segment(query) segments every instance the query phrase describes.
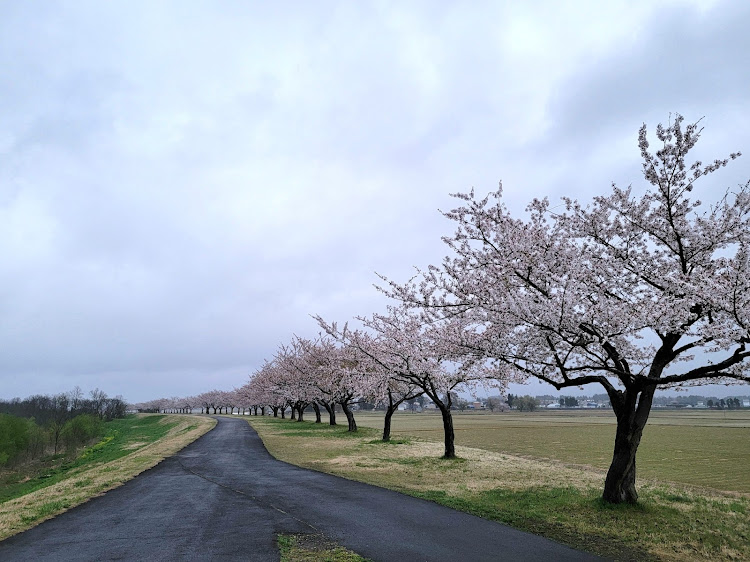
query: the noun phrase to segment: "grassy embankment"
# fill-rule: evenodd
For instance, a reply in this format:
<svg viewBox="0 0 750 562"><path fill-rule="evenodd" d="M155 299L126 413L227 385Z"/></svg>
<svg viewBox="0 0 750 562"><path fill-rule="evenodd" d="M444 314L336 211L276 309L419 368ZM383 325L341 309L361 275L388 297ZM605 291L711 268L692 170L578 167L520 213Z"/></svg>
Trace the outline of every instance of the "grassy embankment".
<svg viewBox="0 0 750 562"><path fill-rule="evenodd" d="M216 421L206 417L175 415L139 415L107 422L105 436L97 443L84 449L74 458L59 456L47 458L43 462L0 473L0 540L27 529L68 509L121 484L173 454L211 429Z"/></svg>
<svg viewBox="0 0 750 562"><path fill-rule="evenodd" d="M395 419L396 439L390 445L379 442L379 430L362 426L380 427L380 415L358 414L360 433L348 435L346 428L261 417L249 419L273 455L287 462L404 492L540 534L579 548L623 560L685 560L750 559L750 495L747 491L747 444L750 433L750 414L728 417L707 415L670 417L668 412L656 414L639 453L639 488L641 500L638 506L609 506L599 501L606 465L598 448L611 447L613 431L610 419L591 413L545 412L537 414L455 415L459 459L448 461L439 458L442 453L440 423L438 416L402 414ZM690 457L693 446L713 452L699 463ZM704 482L688 473L705 474ZM643 475L662 472L660 479ZM726 459L714 465L714 458Z"/></svg>

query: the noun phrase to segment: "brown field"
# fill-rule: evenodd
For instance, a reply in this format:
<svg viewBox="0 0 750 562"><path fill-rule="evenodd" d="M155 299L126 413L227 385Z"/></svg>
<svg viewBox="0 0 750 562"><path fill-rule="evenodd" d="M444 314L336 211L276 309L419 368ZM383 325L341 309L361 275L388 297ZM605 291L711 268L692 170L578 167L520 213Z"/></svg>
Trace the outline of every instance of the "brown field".
<svg viewBox="0 0 750 562"><path fill-rule="evenodd" d="M750 494L750 410L726 411L656 410L651 415L638 452L638 479L651 479ZM612 411L563 410L527 413L509 412L492 414L488 412L454 413L456 444L491 451L540 459L550 459L576 465L586 465L606 470L611 459L615 429L615 420ZM443 437L440 415L433 413L416 414L400 412L393 417L393 435L413 435L429 441L441 441ZM357 423L365 427L382 428L382 413L357 412Z"/></svg>

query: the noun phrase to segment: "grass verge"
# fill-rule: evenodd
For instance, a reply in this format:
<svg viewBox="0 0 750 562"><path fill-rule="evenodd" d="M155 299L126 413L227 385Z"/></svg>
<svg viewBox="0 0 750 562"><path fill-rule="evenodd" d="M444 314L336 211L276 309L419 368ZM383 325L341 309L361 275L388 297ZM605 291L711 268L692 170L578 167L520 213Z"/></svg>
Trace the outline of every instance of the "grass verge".
<svg viewBox="0 0 750 562"><path fill-rule="evenodd" d="M441 460L442 445L412 437L388 444L378 441L378 429L364 428L352 436L344 427L259 417L247 420L257 430L271 454L286 462L403 492L554 539L574 547L619 560L750 560L750 495L642 480L639 487L641 502L635 506L611 506L599 500L605 473L592 467L569 465L554 461L529 459L475 448L457 447L458 460Z"/></svg>
<svg viewBox="0 0 750 562"><path fill-rule="evenodd" d="M295 534L297 535L281 534L277 540L281 557L281 562L368 562L368 560L351 551L346 549L319 535Z"/></svg>
<svg viewBox="0 0 750 562"><path fill-rule="evenodd" d="M0 540L28 529L47 519L120 485L172 455L214 427L216 421L207 417L180 415L139 415L107 423L106 435L96 444L87 448L74 460L49 459L49 464L36 467L37 474L6 475L6 480L0 488Z"/></svg>

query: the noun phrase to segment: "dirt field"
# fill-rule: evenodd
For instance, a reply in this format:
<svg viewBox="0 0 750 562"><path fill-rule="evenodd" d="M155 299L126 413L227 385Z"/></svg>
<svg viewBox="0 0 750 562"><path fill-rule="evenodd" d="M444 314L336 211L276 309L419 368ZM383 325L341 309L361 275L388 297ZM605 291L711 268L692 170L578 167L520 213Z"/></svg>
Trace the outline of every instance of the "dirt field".
<svg viewBox="0 0 750 562"><path fill-rule="evenodd" d="M638 479L655 479L750 494L750 410L727 411L673 410L653 411L646 428L638 454ZM509 454L554 460L606 469L610 462L614 440L615 420L611 411L570 410L521 413L456 412L454 416L456 444ZM397 413L393 421L393 435L412 435L431 440L443 440L440 415L432 413ZM364 427L382 428L382 414L357 412L357 422Z"/></svg>

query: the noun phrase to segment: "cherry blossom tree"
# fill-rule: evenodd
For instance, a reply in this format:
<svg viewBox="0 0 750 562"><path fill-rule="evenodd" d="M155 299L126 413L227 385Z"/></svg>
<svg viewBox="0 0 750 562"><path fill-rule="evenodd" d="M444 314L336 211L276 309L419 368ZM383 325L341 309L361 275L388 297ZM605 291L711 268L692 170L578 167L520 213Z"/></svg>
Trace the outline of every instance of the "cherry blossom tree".
<svg viewBox="0 0 750 562"><path fill-rule="evenodd" d="M277 376L278 367L272 363L266 362L256 375L254 381L258 386L257 392L260 403L265 403L271 408L274 417L278 417L280 411L281 417L285 418L285 412L286 400L283 394L274 382Z"/></svg>
<svg viewBox="0 0 750 562"><path fill-rule="evenodd" d="M291 345L293 351L287 358L291 363L293 370L297 372L297 376L304 377L310 386L309 395L316 418L316 423L321 423L320 405L324 406L329 415L330 425L336 425L335 414L335 401L336 395L334 391L329 391L327 379L324 375L323 367L327 360L316 341L295 337Z"/></svg>
<svg viewBox="0 0 750 562"><path fill-rule="evenodd" d="M397 411L399 405L403 402L420 396L423 392L417 385L403 380L396 376L397 372L390 371L388 358L379 356L382 349L381 342L370 333L362 330L349 330L347 324L340 332L335 323L329 324L320 316L315 317L322 329L349 349L359 352L359 362L363 367L362 371L367 374L359 378L357 382L358 392L361 396L376 404L385 406L384 427L382 437L382 441L389 441L391 436L391 426L393 414Z"/></svg>
<svg viewBox="0 0 750 562"><path fill-rule="evenodd" d="M215 414L220 400L219 391L215 390L211 390L203 393L197 396L196 400L201 406L205 410L205 414L211 413ZM209 411L213 408L213 412Z"/></svg>
<svg viewBox="0 0 750 562"><path fill-rule="evenodd" d="M309 346L306 341L300 338L294 338L290 344L281 346L275 355L274 362L278 368L276 381L292 410L291 418L295 420L295 411L297 421L303 421L304 410L313 402L319 398L319 391L316 382L317 368L312 362L308 354Z"/></svg>
<svg viewBox="0 0 750 562"><path fill-rule="evenodd" d="M342 346L333 338L329 336L321 336L314 340L299 340L304 350L304 357L311 376L321 396L317 400L325 406L331 415L331 425L335 425L335 411L333 407L336 403L341 407L347 419L348 431L355 432L357 428L352 406L360 401L362 384L369 374L366 368L369 364L357 349L349 346Z"/></svg>
<svg viewBox="0 0 750 562"><path fill-rule="evenodd" d="M728 191L708 208L690 197L700 181L740 155L734 154L706 165L686 160L703 131L697 123L684 126L680 115L667 126L657 126L658 150L650 153L645 124L638 137L647 187L641 192L614 186L609 194L595 198L588 207L568 198L559 212L545 200L534 200L528 208L528 219L514 219L502 202L502 189L481 199L472 193L455 195L464 203L444 215L459 224L454 236L443 238L453 252L440 267L432 266L404 286L391 283L389 293L422 308L434 318L464 317L476 336L470 344L478 355L493 358L498 368L544 381L559 389L599 383L607 392L617 421L613 458L604 485L603 498L611 503L636 502L636 454L657 388L716 383L750 382L747 344L750 339L750 183Z"/></svg>
<svg viewBox="0 0 750 562"><path fill-rule="evenodd" d="M405 307L390 306L388 315L376 314L368 318L359 318L366 330L372 333L372 338L362 331L336 330L336 325L328 325L319 320L325 329L365 356L404 388L417 388L434 402L441 413L444 431L444 458L455 458L455 439L451 409L452 403L451 392L460 387L467 388L480 382L488 383L491 375L482 359L465 353L466 346L461 345L470 334L464 327L462 317L454 316L439 322L425 323L423 317Z"/></svg>

